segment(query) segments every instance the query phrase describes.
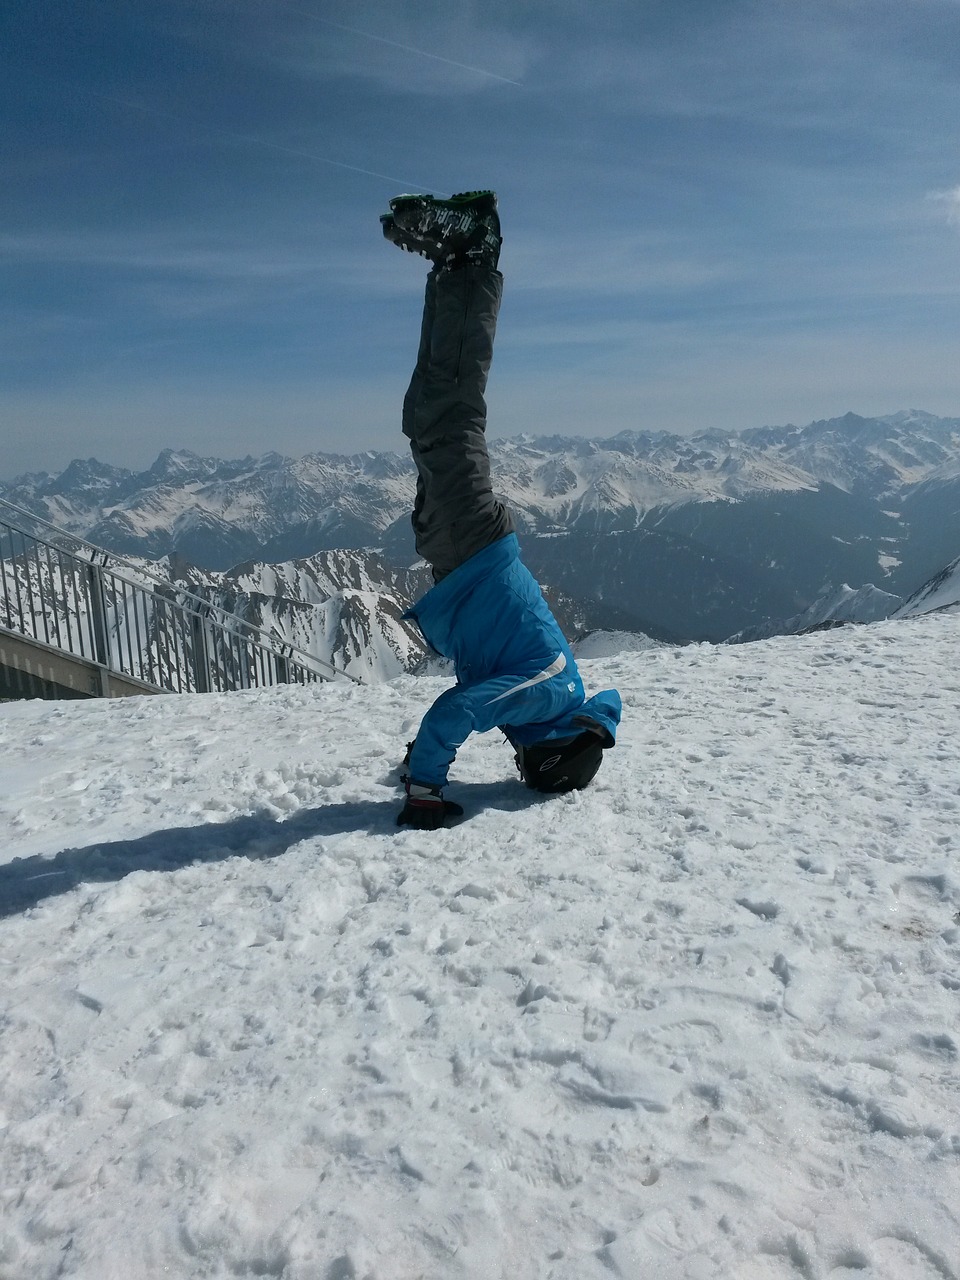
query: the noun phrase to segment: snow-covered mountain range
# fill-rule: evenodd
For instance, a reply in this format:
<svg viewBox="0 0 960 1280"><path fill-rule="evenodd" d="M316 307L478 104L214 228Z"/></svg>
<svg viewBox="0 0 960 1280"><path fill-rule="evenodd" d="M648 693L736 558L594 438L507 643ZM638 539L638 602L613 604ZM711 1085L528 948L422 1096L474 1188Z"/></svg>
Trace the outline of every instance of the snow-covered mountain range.
<svg viewBox="0 0 960 1280"><path fill-rule="evenodd" d="M960 552L960 419L907 410L880 418L844 417L810 424L683 437L660 432L622 434L608 440L526 437L490 442L495 485L517 514L526 558L543 582L574 602L586 627L635 629L665 639L721 639L738 632L782 629L846 587L854 594L869 585L886 596L905 598L921 588ZM203 569L223 573L242 563L298 562L335 549L363 550L368 555L352 562L357 573L379 578L384 566L408 566L416 561L407 518L415 487L411 463L401 454L311 455L295 460L272 454L229 462L166 449L147 472L137 473L90 460L73 462L61 475L27 475L0 486L0 495L108 549L153 558L175 554ZM277 571L286 584L293 570Z"/></svg>

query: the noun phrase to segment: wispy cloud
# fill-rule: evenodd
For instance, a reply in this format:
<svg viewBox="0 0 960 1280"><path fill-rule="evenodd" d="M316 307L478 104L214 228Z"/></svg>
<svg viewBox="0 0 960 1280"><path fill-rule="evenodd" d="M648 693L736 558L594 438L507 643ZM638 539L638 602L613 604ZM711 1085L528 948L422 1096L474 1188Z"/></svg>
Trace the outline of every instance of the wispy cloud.
<svg viewBox="0 0 960 1280"><path fill-rule="evenodd" d="M558 38L542 71L568 87L568 93L588 94L591 107L616 110L626 118L738 124L767 135L776 130L787 130L791 148L813 142L816 134L839 137L857 132L859 150L868 139L895 144L916 119L928 119L934 102L946 120L955 114L955 51L960 34L960 6L929 0L904 5L901 0L877 0L869 6L853 3L758 4L747 0L693 6L600 6L580 42ZM746 132L737 139L742 150L756 144Z"/></svg>
<svg viewBox="0 0 960 1280"><path fill-rule="evenodd" d="M270 234L261 229L231 238L198 229L161 227L152 230L104 232L60 231L0 232L0 266L42 268L94 273L93 289L110 290L123 280L129 287L166 284L174 296L197 298L196 293L185 295L182 289L205 290L229 303L237 298L230 290L259 291L262 296L279 291L287 296L315 289L351 291L356 297L411 294L409 273L382 269L387 252L372 213L368 219L371 250L320 245L316 235Z"/></svg>
<svg viewBox="0 0 960 1280"><path fill-rule="evenodd" d="M191 244L185 239L161 229L137 234L126 232L109 233L55 232L0 233L0 255L7 255L11 260L64 264L222 278L283 278L329 268L333 255L314 256L292 253L288 250L274 250L261 242L252 247L203 245L201 235L194 231Z"/></svg>
<svg viewBox="0 0 960 1280"><path fill-rule="evenodd" d="M744 266L704 248L698 252L679 238L663 232L606 233L601 243L583 245L571 254L568 236L549 230L539 236L528 232L508 241L504 256L510 270L511 290L533 293L562 293L594 297L637 297L652 291L680 291L701 290L742 278Z"/></svg>
<svg viewBox="0 0 960 1280"><path fill-rule="evenodd" d="M951 189L929 193L929 199L937 204L942 210L950 224L960 227L960 185Z"/></svg>

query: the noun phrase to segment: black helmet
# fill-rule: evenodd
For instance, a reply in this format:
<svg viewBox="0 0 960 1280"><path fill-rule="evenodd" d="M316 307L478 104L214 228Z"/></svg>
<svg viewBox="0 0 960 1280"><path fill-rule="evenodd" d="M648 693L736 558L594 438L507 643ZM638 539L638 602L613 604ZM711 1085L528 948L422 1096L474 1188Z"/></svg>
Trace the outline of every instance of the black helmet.
<svg viewBox="0 0 960 1280"><path fill-rule="evenodd" d="M545 792L563 792L586 787L601 766L604 743L596 731L587 730L572 738L553 739L526 746L516 745L516 761L519 772L528 787Z"/></svg>

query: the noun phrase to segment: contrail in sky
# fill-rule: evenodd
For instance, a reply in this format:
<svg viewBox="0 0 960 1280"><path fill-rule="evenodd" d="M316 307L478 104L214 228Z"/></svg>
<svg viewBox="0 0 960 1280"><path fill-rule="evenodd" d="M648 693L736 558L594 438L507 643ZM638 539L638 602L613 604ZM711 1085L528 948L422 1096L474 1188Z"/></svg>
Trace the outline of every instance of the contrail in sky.
<svg viewBox="0 0 960 1280"><path fill-rule="evenodd" d="M201 133L208 133L234 141L257 146L383 180L408 191L428 191L428 185L413 182L343 162L303 149L293 147L208 124L157 108L91 89L81 91L119 106L187 126ZM437 192L442 195L449 193Z"/></svg>
<svg viewBox="0 0 960 1280"><path fill-rule="evenodd" d="M30 72L35 78L59 84L80 95L97 98L125 109L168 120L191 129L197 133L224 137L232 141L260 147L313 161L388 182L393 186L409 192L424 192L431 190L442 196L450 194L439 190L435 185L419 183L360 167L306 150L270 141L260 137L230 130L156 107L87 87L78 86L60 77L42 73Z"/></svg>
<svg viewBox="0 0 960 1280"><path fill-rule="evenodd" d="M490 71L463 63L411 46L404 44L323 18L285 3L285 8L325 25L361 38L384 44L388 46L494 79L518 87L524 87L522 83Z"/></svg>

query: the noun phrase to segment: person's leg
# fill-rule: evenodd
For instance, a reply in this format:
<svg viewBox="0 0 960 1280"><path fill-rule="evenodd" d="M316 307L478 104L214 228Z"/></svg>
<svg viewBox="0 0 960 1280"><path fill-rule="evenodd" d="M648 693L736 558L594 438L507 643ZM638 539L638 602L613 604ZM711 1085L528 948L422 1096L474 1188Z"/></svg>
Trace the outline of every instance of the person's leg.
<svg viewBox="0 0 960 1280"><path fill-rule="evenodd" d="M430 341L435 310L435 286L436 272L432 271L427 277L419 346L416 364L403 402L402 419L402 430L411 442L411 449L417 469L417 485L413 511L411 519L416 537L419 520L426 498L424 481L420 472L416 446L413 441L414 433L414 414L430 359ZM417 538L418 553L427 558L421 549Z"/></svg>
<svg viewBox="0 0 960 1280"><path fill-rule="evenodd" d="M441 200L429 195L402 195L390 201L390 213L380 217L385 238L403 249L429 258L436 264L428 279L417 362L403 407L403 431L409 437L418 475L413 522L418 552L432 564L437 581L484 547L513 531L512 518L493 494L485 436L486 412L484 393L491 360L503 279L496 269L501 241L496 196L492 191L472 191Z"/></svg>
<svg viewBox="0 0 960 1280"><path fill-rule="evenodd" d="M403 430L408 437L418 472L417 495L412 519L418 553L433 566L435 580L441 579L481 549L514 530L510 513L493 494L485 435L486 409L484 394L491 361L503 280L495 268L468 265L454 270L433 270L428 277L417 365L404 401Z"/></svg>

